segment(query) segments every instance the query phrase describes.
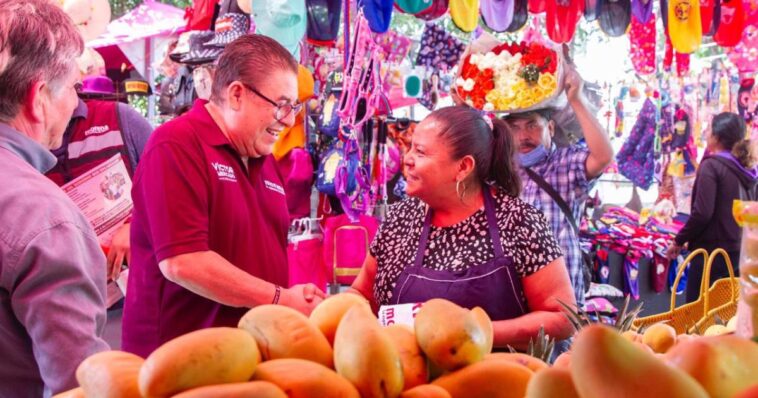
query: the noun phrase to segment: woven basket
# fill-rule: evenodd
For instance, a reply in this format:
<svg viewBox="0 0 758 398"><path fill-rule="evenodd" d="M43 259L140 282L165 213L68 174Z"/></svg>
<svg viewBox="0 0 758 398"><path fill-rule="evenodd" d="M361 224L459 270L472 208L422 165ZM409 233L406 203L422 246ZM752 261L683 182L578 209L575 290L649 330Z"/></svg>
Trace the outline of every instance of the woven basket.
<svg viewBox="0 0 758 398"><path fill-rule="evenodd" d="M687 332L700 334L715 323L715 315L718 315L723 321L727 321L732 317L736 315L737 306L739 297L739 280L734 275L732 263L727 253L722 249L716 249L710 254L708 271L710 266L718 255L723 255L729 273L729 277L720 279L714 282L709 289L707 283L704 288L706 288L704 306L706 311L701 319ZM703 286L701 287L701 298L703 295Z"/></svg>
<svg viewBox="0 0 758 398"><path fill-rule="evenodd" d="M670 310L663 313L640 318L634 321L634 326L639 329L643 329L653 324L661 322L666 322L676 330L678 334L683 333L702 318L704 313L704 298L700 297L697 301L676 307L676 289L682 276L684 271L692 260L699 255L704 255L704 264L708 263L708 254L706 250L702 249L697 249L688 255L688 256L679 266L675 280L673 284L670 303Z"/></svg>
<svg viewBox="0 0 758 398"><path fill-rule="evenodd" d="M732 265L727 253L722 249L716 249L709 255L705 249L696 249L679 266L673 286L678 286L684 271L692 260L699 255L704 255L704 267L699 299L676 308L676 289L672 289L669 311L663 313L640 318L634 321L634 326L639 330L656 323L664 322L675 328L678 334L692 332L701 332L714 323L714 315L718 314L723 319L728 319L735 314L738 297L738 281L734 276ZM730 274L729 278L720 279L710 286L710 271L713 260L719 255L724 256Z"/></svg>

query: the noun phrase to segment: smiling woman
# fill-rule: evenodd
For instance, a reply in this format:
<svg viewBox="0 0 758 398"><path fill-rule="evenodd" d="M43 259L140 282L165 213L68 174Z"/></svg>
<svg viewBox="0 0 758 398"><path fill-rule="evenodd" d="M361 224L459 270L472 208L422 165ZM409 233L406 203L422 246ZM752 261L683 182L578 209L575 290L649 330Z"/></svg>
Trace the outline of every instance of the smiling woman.
<svg viewBox="0 0 758 398"><path fill-rule="evenodd" d="M422 302L435 298L445 298L467 308L482 307L494 321L495 347L508 345L523 348L543 324L550 335L560 339L568 337L571 329L561 310L558 300L573 304L573 294L561 252L541 213L518 198L521 186L515 159L515 143L506 123L500 120L489 120L471 107L459 106L440 109L432 113L418 125L414 133L410 150L404 159L408 198L392 208L370 248L370 253L352 288L371 300L374 306Z"/></svg>

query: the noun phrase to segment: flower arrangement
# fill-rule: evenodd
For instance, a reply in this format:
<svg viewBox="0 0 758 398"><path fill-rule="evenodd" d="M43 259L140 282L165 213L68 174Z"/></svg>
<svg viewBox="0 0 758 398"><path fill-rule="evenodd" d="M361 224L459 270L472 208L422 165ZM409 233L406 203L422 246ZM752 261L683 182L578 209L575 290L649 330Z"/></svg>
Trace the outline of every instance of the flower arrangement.
<svg viewBox="0 0 758 398"><path fill-rule="evenodd" d="M473 53L466 56L461 66L459 76L456 82L457 91L460 97L471 106L485 111L509 112L531 108L557 96L560 73L560 59L557 52L539 43L522 43L501 43L485 53Z"/></svg>

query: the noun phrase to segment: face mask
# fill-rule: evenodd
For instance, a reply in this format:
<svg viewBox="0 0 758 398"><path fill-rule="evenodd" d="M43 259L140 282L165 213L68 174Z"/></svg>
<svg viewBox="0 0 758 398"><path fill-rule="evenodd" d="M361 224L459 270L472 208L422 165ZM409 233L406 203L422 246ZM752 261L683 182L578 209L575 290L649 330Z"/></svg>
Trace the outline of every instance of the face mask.
<svg viewBox="0 0 758 398"><path fill-rule="evenodd" d="M535 148L527 153L519 153L519 157L520 163L522 167L531 167L543 161L548 156L548 152L544 145L541 144Z"/></svg>

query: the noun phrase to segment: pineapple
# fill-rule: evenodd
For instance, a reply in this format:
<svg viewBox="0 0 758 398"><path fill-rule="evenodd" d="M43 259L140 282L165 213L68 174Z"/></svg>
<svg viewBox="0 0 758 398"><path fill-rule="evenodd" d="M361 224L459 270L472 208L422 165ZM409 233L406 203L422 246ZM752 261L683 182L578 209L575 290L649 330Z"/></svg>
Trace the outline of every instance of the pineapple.
<svg viewBox="0 0 758 398"><path fill-rule="evenodd" d="M555 339L546 334L543 326L541 326L536 337L536 340L530 339L526 354L541 360L546 363L550 364L555 344ZM509 351L512 353L518 353L512 346L508 346Z"/></svg>
<svg viewBox="0 0 758 398"><path fill-rule="evenodd" d="M615 322L612 326L621 333L632 330L633 323L638 316L642 309L643 303L639 303L634 309L629 310L629 306L630 296L626 296L624 304L621 311L616 316ZM598 321L592 320L587 312L577 306L575 311L566 304L559 300L559 303L564 307L566 311L565 315L569 320L576 331L578 331L584 327L599 322L600 317L599 313L595 313Z"/></svg>

